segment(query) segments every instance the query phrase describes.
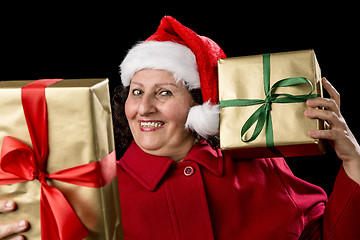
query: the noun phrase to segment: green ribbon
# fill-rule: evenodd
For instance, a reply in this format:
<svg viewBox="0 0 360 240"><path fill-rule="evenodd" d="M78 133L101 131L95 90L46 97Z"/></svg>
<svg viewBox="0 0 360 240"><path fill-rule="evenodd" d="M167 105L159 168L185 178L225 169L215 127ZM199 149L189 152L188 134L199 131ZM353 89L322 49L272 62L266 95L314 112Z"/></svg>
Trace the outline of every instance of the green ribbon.
<svg viewBox="0 0 360 240"><path fill-rule="evenodd" d="M271 113L271 103L291 103L304 102L308 99L318 97L320 96L317 94L313 94L314 88L312 84L308 79L301 77L286 78L278 81L270 88L270 54L263 54L263 75L265 99L242 99L224 100L219 102L220 108L233 107L238 107L262 104L248 119L244 124L241 130L241 138L243 142L250 142L256 139L264 127L265 125L266 144L268 148L274 148L274 143L272 122ZM301 84L306 84L311 87L311 89L308 94L302 95L294 95L283 93L275 93L276 90L281 87L289 87L298 85ZM256 123L255 129L251 137L245 140L245 133Z"/></svg>

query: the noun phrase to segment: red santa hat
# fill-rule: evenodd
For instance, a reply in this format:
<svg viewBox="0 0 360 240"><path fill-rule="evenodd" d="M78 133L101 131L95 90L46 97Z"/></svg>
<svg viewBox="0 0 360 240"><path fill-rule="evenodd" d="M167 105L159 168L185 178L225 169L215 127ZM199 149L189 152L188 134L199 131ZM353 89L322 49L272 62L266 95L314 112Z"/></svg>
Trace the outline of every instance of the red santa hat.
<svg viewBox="0 0 360 240"><path fill-rule="evenodd" d="M187 86L189 90L201 88L204 104L195 106L190 109L185 127L194 131L204 138L218 133L219 125L218 87L217 66L218 59L226 57L221 48L212 40L204 36L200 36L190 29L184 26L175 19L169 16L165 16L161 21L157 31L145 41L141 42L130 49L120 66L122 82L124 86L129 86L132 78L137 71L147 68L165 70L172 73L177 81L181 81Z"/></svg>

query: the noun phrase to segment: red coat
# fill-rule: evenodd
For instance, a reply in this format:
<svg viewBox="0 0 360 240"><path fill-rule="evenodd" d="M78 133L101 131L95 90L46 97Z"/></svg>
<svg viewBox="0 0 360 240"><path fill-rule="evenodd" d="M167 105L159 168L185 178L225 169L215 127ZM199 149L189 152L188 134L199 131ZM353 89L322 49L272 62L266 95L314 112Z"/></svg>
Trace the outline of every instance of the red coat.
<svg viewBox="0 0 360 240"><path fill-rule="evenodd" d="M360 239L360 189L358 184L351 180L341 168L335 184L334 191L329 202L323 190L294 176L282 158L268 158L245 161L235 161L219 150L214 150L205 143L200 143L193 147L183 162L176 163L168 158L149 155L143 152L137 145L133 143L118 164L118 176L122 216L125 239L156 240L163 239L170 240L174 239L203 240L219 239L223 240L238 239L278 239Z"/></svg>

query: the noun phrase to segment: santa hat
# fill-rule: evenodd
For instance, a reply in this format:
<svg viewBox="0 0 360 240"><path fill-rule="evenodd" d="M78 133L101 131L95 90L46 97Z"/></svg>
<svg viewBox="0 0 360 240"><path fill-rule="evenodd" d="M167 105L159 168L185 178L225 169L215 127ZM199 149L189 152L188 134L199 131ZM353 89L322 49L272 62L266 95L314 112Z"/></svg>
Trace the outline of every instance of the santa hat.
<svg viewBox="0 0 360 240"><path fill-rule="evenodd" d="M217 63L218 59L226 57L221 48L213 41L206 37L197 35L194 31L184 26L175 19L169 16L166 16L161 20L160 25L155 33L146 40L136 45L130 50L120 66L122 82L124 86L129 86L132 78L137 71L147 68L165 70L172 73L177 81L182 81L187 86L189 90L201 88L204 104L195 106L190 109L185 127L194 131L204 138L218 133L219 125L218 86L217 82Z"/></svg>

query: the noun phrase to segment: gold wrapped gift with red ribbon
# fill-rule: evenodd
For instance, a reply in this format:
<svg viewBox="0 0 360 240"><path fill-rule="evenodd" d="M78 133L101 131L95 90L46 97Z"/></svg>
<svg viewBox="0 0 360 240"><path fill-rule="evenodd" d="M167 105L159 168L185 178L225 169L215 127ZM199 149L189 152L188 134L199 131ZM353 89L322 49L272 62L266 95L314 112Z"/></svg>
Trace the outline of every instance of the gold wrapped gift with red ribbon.
<svg viewBox="0 0 360 240"><path fill-rule="evenodd" d="M118 190L116 172L116 159L114 147L109 91L107 79L76 79L72 80L50 79L45 79L34 81L8 81L0 82L0 143L1 147L0 166L0 193L1 199L14 200L18 206L17 210L0 217L0 225L25 219L30 222L31 228L24 235L29 239L122 239L122 231Z"/></svg>

